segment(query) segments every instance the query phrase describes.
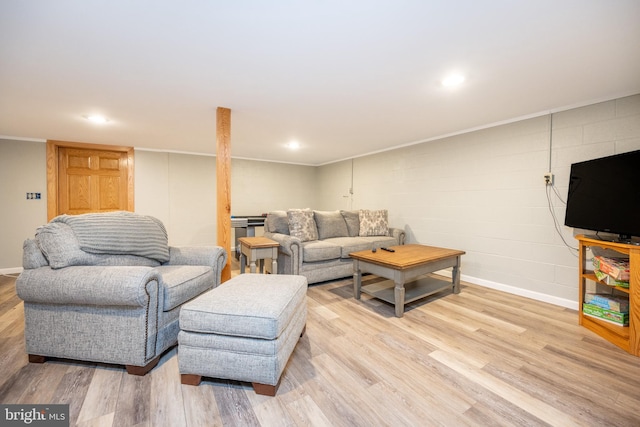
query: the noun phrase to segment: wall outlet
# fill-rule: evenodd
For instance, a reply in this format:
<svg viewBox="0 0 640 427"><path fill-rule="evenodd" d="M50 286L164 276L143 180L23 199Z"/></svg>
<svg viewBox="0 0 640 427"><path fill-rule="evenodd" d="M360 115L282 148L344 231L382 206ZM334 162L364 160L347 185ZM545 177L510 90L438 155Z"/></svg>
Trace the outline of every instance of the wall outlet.
<svg viewBox="0 0 640 427"><path fill-rule="evenodd" d="M554 175L551 173L545 173L544 175L544 179L545 185L553 185L553 183Z"/></svg>

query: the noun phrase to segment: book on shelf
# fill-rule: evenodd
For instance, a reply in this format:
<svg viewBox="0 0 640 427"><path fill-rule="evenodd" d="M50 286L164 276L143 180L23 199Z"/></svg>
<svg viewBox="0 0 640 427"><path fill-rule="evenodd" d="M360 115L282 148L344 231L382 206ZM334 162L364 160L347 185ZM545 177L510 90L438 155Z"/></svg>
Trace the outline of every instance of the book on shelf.
<svg viewBox="0 0 640 427"><path fill-rule="evenodd" d="M609 322L615 324L619 326L628 326L629 322L629 313L623 313L611 310L606 309L592 304L584 303L582 311L584 316L585 315L596 318L603 321Z"/></svg>
<svg viewBox="0 0 640 427"><path fill-rule="evenodd" d="M629 313L629 298L625 296L618 296L609 294L597 293L586 293L585 295L584 302L588 304L595 305L599 307L621 313Z"/></svg>
<svg viewBox="0 0 640 427"><path fill-rule="evenodd" d="M593 258L594 269L599 270L617 280L628 282L630 280L629 263L629 258L617 258L600 256L598 255Z"/></svg>
<svg viewBox="0 0 640 427"><path fill-rule="evenodd" d="M596 269L594 273L597 279L602 283L606 284L610 286L616 286L624 288L629 288L629 281L624 281L615 279L609 275L601 271Z"/></svg>

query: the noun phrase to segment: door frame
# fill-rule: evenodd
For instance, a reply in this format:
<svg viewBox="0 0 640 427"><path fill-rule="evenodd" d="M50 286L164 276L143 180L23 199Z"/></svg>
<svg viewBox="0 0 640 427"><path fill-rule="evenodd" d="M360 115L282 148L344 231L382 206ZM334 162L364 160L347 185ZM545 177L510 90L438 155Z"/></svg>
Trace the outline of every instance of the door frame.
<svg viewBox="0 0 640 427"><path fill-rule="evenodd" d="M53 218L58 215L58 158L59 148L73 148L110 151L122 152L127 153L127 171L128 175L127 182L127 210L133 212L134 210L134 147L117 146L76 142L72 142L51 140L47 140L46 147L47 192L47 220L49 221Z"/></svg>

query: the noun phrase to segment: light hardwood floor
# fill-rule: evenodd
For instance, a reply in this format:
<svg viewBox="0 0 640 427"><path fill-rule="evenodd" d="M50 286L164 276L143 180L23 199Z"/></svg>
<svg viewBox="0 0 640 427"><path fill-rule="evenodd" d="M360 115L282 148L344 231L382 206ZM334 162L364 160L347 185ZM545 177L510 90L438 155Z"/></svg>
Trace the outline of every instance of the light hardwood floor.
<svg viewBox="0 0 640 427"><path fill-rule="evenodd" d="M28 364L23 341L23 305L15 294L14 278L0 275L0 403L69 403L72 426L289 426L310 425L343 426L640 426L640 358L633 357L578 325L575 311L464 283L460 295L449 292L407 305L404 318L395 318L393 306L364 296L360 302L353 299L351 278L312 286L308 290L308 322L305 336L300 340L284 373L277 397L257 396L249 384L205 378L199 387L180 385L176 348L166 353L157 367L144 377L128 376L123 367L57 360L41 364ZM364 281L380 280L374 276L365 276Z"/></svg>

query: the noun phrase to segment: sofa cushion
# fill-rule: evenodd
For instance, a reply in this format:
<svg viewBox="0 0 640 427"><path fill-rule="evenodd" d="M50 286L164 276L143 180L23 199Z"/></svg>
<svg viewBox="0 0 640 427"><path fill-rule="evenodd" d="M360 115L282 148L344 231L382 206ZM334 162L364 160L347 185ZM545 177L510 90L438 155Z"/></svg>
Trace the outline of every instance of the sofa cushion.
<svg viewBox="0 0 640 427"><path fill-rule="evenodd" d="M388 225L388 214L387 210L360 210L359 213L360 227L359 232L359 236L389 236Z"/></svg>
<svg viewBox="0 0 640 427"><path fill-rule="evenodd" d="M106 266L146 266L153 267L161 265L157 260L140 256L133 255L103 254L87 254L88 258L88 263L85 265Z"/></svg>
<svg viewBox="0 0 640 427"><path fill-rule="evenodd" d="M340 210L341 213L346 223L348 231L348 236L355 237L359 235L360 224L359 215L359 211L352 211Z"/></svg>
<svg viewBox="0 0 640 427"><path fill-rule="evenodd" d="M163 311L169 311L177 307L208 290L215 284L215 278L212 268L207 266L170 266L166 265L155 268L161 273L162 278L161 282L164 289L164 300Z"/></svg>
<svg viewBox="0 0 640 427"><path fill-rule="evenodd" d="M341 258L341 246L327 241L319 240L302 242L303 256L302 262L312 262L336 259Z"/></svg>
<svg viewBox="0 0 640 427"><path fill-rule="evenodd" d="M314 218L316 223L318 234L318 238L321 240L334 237L343 237L348 236L348 232L347 225L340 211L314 211Z"/></svg>
<svg viewBox="0 0 640 427"><path fill-rule="evenodd" d="M341 248L340 258L349 258L349 254L353 252L372 249L372 243L364 238L354 237L341 237L337 238L332 238L325 240L325 242L335 244Z"/></svg>
<svg viewBox="0 0 640 427"><path fill-rule="evenodd" d="M396 237L390 236L363 236L357 238L361 241L365 241L369 244L371 248L375 247L376 248L398 245L398 241Z"/></svg>
<svg viewBox="0 0 640 427"><path fill-rule="evenodd" d="M286 234L287 236L289 233L289 223L287 213L286 211L273 211L268 213L266 220L267 230L272 233Z"/></svg>
<svg viewBox="0 0 640 427"><path fill-rule="evenodd" d="M289 226L289 234L293 237L299 238L302 242L317 240L318 238L317 229L312 209L292 209L287 211L287 214Z"/></svg>
<svg viewBox="0 0 640 427"><path fill-rule="evenodd" d="M349 253L365 250L370 250L374 248L377 248L396 245L398 244L396 238L387 236L369 236L367 237L360 237L352 238L354 237L332 238L325 240L325 242L334 244L341 247L341 258L345 259L350 258Z"/></svg>

